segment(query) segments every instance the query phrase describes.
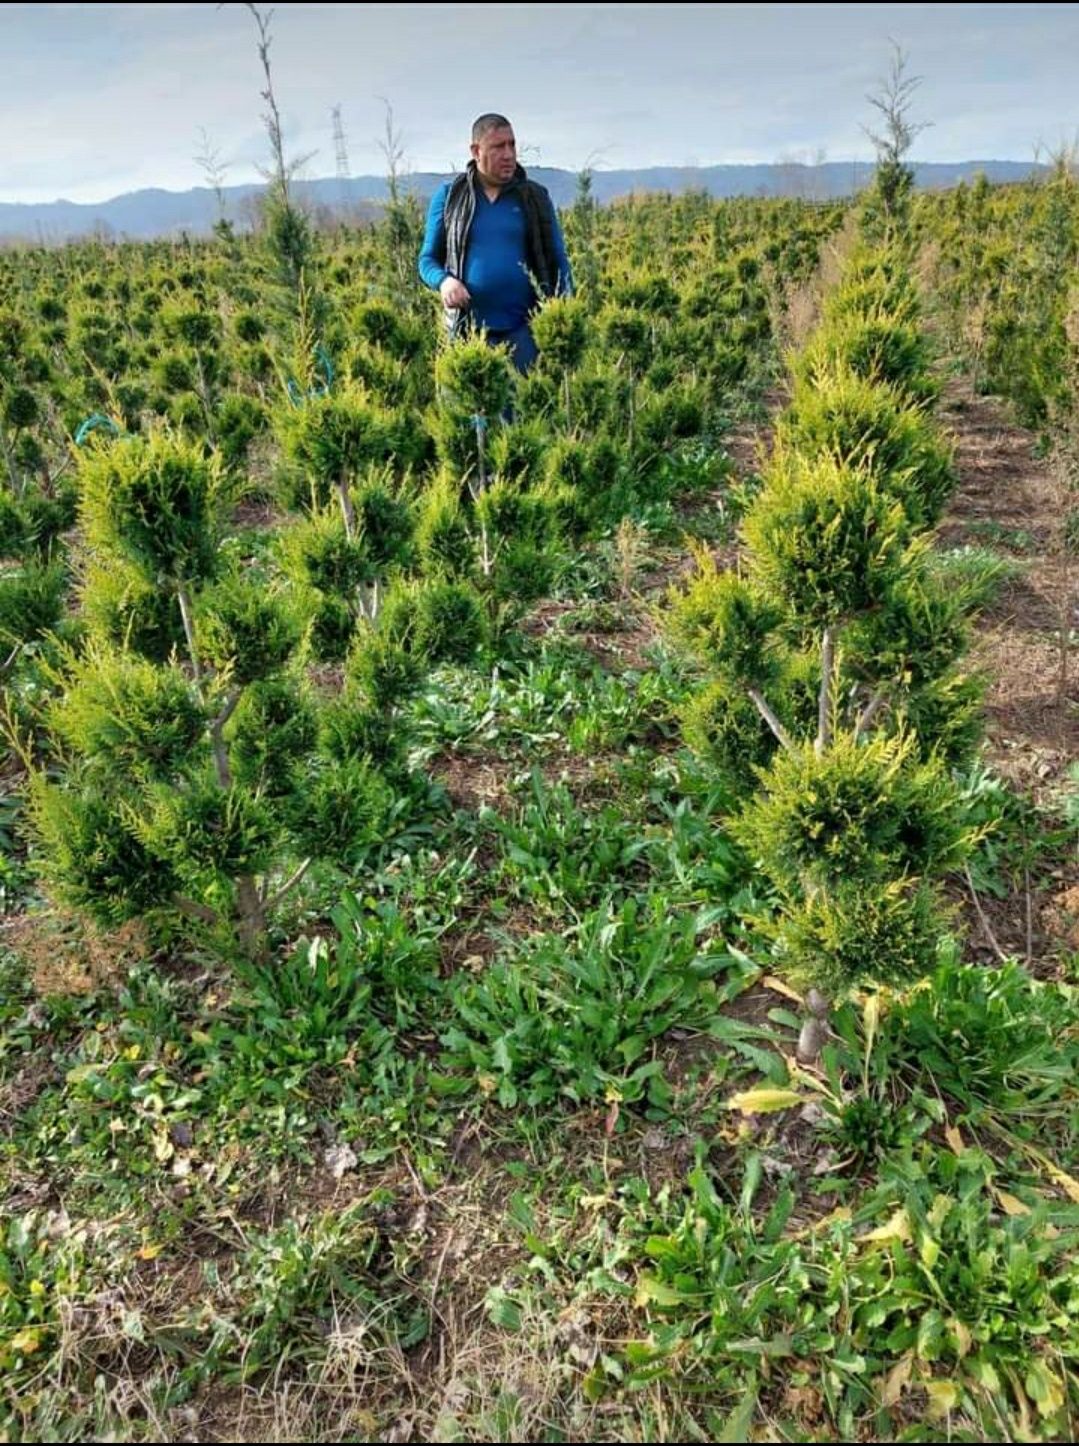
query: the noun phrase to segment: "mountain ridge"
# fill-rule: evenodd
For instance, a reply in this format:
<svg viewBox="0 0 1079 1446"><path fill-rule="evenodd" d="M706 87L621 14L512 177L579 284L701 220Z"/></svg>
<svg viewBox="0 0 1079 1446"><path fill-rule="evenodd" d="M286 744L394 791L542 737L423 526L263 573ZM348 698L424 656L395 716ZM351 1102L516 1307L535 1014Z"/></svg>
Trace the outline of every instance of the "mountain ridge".
<svg viewBox="0 0 1079 1446"><path fill-rule="evenodd" d="M216 192L205 186L179 192L153 187L122 194L100 203L78 203L62 199L45 203L0 202L0 239L53 244L96 234L113 239L146 240L183 234L208 234L221 214ZM740 196L797 196L821 201L851 194L867 184L875 169L871 162L825 162L818 165L782 162L765 164L726 164L711 166L663 166L591 172L593 197L601 205L637 192L681 193L700 189L717 198ZM362 176L348 179L328 178L294 181L295 196L306 205L359 220L373 219L388 196L385 176ZM990 181L1015 182L1046 169L1035 162L976 160L960 162L925 162L912 164L919 189L945 189L984 173ZM249 229L256 220L258 199L267 189L261 181L222 188L226 217L240 229ZM577 190L577 174L560 168L529 167L529 174L548 188L557 206L571 205ZM403 179L404 187L424 202L450 173L416 172Z"/></svg>

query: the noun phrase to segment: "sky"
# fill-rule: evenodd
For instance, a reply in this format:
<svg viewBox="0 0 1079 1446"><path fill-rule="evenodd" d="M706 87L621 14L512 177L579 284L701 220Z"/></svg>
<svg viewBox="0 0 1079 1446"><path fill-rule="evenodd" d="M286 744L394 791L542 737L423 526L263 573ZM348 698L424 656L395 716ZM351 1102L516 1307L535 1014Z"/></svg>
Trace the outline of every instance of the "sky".
<svg viewBox="0 0 1079 1446"><path fill-rule="evenodd" d="M1079 138L1079 4L501 4L281 4L259 7L269 22L272 79L289 158L310 157L301 174L312 178L336 174L332 111L339 106L350 175L385 174L388 106L405 170L450 172L464 164L472 118L490 110L511 118L525 165L607 169L751 162L872 160L873 94L878 94L898 45L913 79L910 118L926 124L911 153L918 160L1029 159ZM5 57L0 122L8 139L0 156L0 202L101 201L143 187L183 190L208 184L215 164L227 185L256 182L269 159L256 22L249 8L238 3L8 4L0 10L0 52Z"/></svg>

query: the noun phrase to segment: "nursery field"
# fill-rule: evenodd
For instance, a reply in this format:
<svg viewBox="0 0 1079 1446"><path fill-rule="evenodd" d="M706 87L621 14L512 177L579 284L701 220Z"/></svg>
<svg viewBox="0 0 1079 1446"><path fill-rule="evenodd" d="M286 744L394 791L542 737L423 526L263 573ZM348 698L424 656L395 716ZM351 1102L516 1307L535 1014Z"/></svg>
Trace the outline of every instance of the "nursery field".
<svg viewBox="0 0 1079 1446"><path fill-rule="evenodd" d="M278 194L255 237L0 252L0 658L6 755L0 791L0 1440L577 1441L1064 1440L1079 1428L1079 823L1073 557L1079 538L1079 194L1066 166L1041 181L915 198L887 172L857 205L651 197L600 210L583 187L564 221L577 287L536 316L541 362L523 379L481 338L443 345L432 300L412 277L421 219L403 200L373 229L320 231Z"/></svg>

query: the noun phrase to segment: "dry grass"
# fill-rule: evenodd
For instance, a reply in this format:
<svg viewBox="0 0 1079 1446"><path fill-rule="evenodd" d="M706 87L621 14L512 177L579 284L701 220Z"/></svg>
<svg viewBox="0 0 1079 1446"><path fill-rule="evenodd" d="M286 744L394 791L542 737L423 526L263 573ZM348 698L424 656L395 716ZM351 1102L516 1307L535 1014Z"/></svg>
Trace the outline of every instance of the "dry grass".
<svg viewBox="0 0 1079 1446"><path fill-rule="evenodd" d="M144 925L136 919L114 929L106 929L66 909L55 907L48 911L12 918L4 924L3 945L23 962L39 996L89 994L100 988L114 986L122 980L131 966L151 953Z"/></svg>

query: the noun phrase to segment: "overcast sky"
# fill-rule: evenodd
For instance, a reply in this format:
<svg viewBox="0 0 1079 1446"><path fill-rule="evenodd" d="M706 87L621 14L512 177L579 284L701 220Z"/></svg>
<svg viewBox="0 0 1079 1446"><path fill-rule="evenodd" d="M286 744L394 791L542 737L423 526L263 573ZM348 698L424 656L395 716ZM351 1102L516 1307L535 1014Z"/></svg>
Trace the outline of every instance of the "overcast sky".
<svg viewBox="0 0 1079 1446"><path fill-rule="evenodd" d="M464 164L471 121L480 111L499 110L512 118L525 162L579 170L587 161L604 168L716 163L872 159L872 148L862 129L875 115L866 98L888 71L893 40L909 55L909 73L922 79L912 98L912 116L933 124L919 136L913 155L921 160L1030 159L1038 147L1055 149L1079 135L1079 4L503 4L277 4L270 20L273 79L290 155L314 152L304 175L335 174L331 111L340 105L351 175L384 173L385 101L390 103L410 169L444 171ZM144 186L178 190L208 183L196 157L213 152L227 170L226 185L256 180L268 154L255 20L242 4L6 4L0 12L2 55L0 201L98 201Z"/></svg>

